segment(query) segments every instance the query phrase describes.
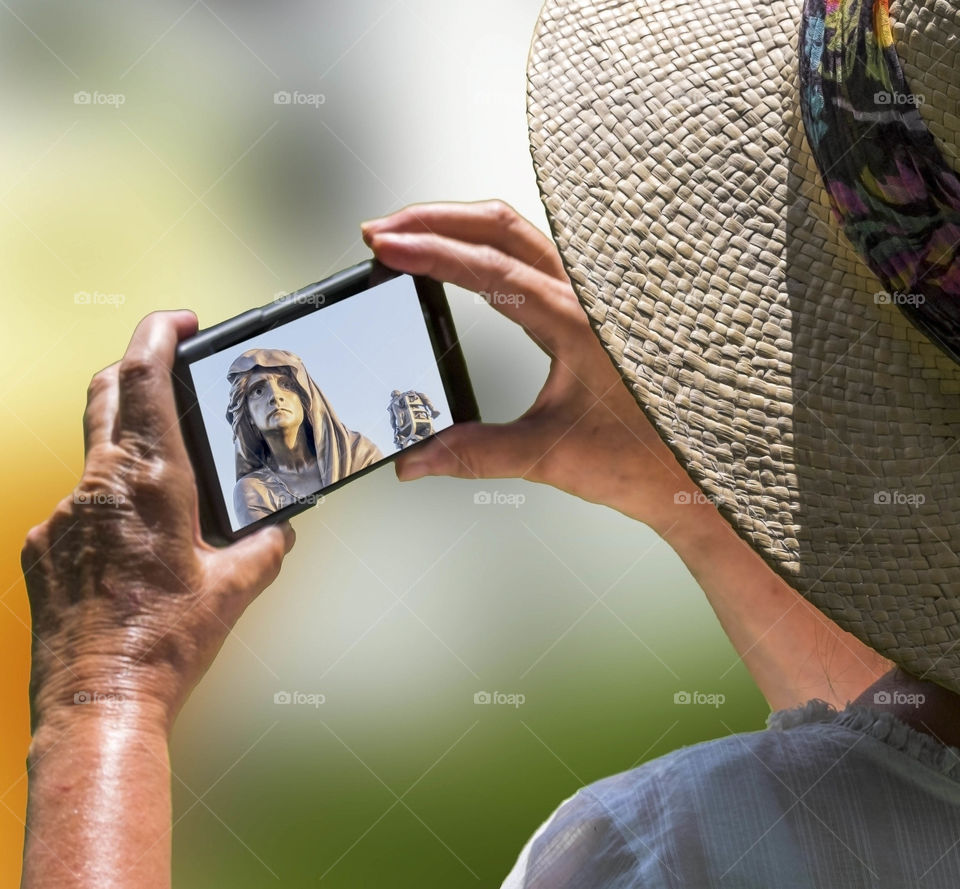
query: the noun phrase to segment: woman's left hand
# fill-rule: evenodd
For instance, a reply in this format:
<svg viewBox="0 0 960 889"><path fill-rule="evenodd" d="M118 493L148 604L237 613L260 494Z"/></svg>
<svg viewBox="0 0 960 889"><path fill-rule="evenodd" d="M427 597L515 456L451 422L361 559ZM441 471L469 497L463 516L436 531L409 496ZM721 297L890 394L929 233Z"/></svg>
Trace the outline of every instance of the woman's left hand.
<svg viewBox="0 0 960 889"><path fill-rule="evenodd" d="M50 517L29 531L21 556L33 621L31 699L34 733L92 715L115 714L168 731L190 690L206 671L244 608L275 579L295 537L287 523L262 530L222 550L206 545L199 533L196 482L183 444L170 376L177 342L197 331L196 317L190 312L153 313L140 322L121 361L96 374L90 384L84 418L85 466L77 488L57 505Z"/></svg>

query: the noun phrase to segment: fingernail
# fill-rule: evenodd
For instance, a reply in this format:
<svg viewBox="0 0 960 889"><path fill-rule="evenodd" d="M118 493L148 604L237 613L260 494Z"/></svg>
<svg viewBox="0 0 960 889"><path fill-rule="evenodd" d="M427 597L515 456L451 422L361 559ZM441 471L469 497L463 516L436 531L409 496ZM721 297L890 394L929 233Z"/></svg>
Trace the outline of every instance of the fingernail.
<svg viewBox="0 0 960 889"><path fill-rule="evenodd" d="M429 474L429 466L426 461L418 460L409 460L398 465L397 472L401 481L407 481L422 477Z"/></svg>
<svg viewBox="0 0 960 889"><path fill-rule="evenodd" d="M289 522L286 522L281 525L285 540L285 553L289 553L291 550L296 540L296 534Z"/></svg>
<svg viewBox="0 0 960 889"><path fill-rule="evenodd" d="M406 233L392 232L371 232L367 238L367 242L374 250L386 247L401 247L410 243L412 238L417 237Z"/></svg>

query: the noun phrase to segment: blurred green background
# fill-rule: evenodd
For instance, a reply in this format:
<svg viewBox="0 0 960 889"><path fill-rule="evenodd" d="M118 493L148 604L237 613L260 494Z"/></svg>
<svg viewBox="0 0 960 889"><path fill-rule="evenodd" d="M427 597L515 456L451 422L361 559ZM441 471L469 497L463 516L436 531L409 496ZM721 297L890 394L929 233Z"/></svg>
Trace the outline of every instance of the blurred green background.
<svg viewBox="0 0 960 889"><path fill-rule="evenodd" d="M557 804L583 784L690 743L762 726L767 709L683 564L650 530L612 511L518 479L481 482L433 478L402 485L388 468L359 480L295 521L299 541L279 580L249 610L178 720L172 744L176 887L499 885L526 840ZM138 318L156 308L191 307L204 327L367 257L357 224L414 201L503 198L546 231L527 146L524 67L540 0L357 0L353 2L55 2L0 0L0 93L6 126L0 163L4 352L13 371L0 395L0 415L13 450L5 466L4 559L0 616L4 725L0 785L0 885L17 884L22 843L28 720L29 614L17 559L23 536L76 483L82 464L80 420L88 377L120 355ZM489 421L507 421L526 410L546 376L547 360L522 332L467 292L447 287L482 413ZM721 708L673 703L680 690L723 693ZM479 491L523 494L521 505L474 504ZM482 691L524 695L522 705L474 703ZM274 703L283 691L323 697L323 704ZM320 97L304 103L276 104L278 91Z"/></svg>

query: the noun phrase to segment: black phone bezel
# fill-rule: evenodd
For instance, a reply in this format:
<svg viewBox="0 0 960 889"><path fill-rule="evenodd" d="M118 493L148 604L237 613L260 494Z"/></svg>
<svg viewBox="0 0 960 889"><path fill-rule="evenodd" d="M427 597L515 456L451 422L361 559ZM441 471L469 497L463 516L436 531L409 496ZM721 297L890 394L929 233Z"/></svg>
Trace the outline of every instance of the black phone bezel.
<svg viewBox="0 0 960 889"><path fill-rule="evenodd" d="M396 459L398 451L316 492L305 500L288 506L235 531L232 528L190 370L191 364L279 326L306 316L403 274L374 260L367 260L263 306L246 312L203 330L178 345L172 373L173 387L184 441L195 475L198 492L200 526L203 538L213 545L223 546L250 534L263 527L289 519L314 505L318 496L325 496L353 480ZM442 283L424 276L412 276L454 423L480 420L480 416L449 306ZM430 438L405 448L404 452L420 447Z"/></svg>

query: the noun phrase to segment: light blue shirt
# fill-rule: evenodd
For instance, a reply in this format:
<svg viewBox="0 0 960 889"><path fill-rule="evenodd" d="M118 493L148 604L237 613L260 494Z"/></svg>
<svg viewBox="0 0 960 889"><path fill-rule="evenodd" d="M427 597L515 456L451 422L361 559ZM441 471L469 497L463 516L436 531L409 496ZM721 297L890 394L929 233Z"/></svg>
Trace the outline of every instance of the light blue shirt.
<svg viewBox="0 0 960 889"><path fill-rule="evenodd" d="M740 889L879 889L960 889L960 749L939 744L933 737L910 728L880 708L851 706L838 713L823 701L810 701L803 707L771 714L765 731L737 735L681 749L639 767L587 785L562 803L529 840L501 889L705 889L719 886Z"/></svg>

